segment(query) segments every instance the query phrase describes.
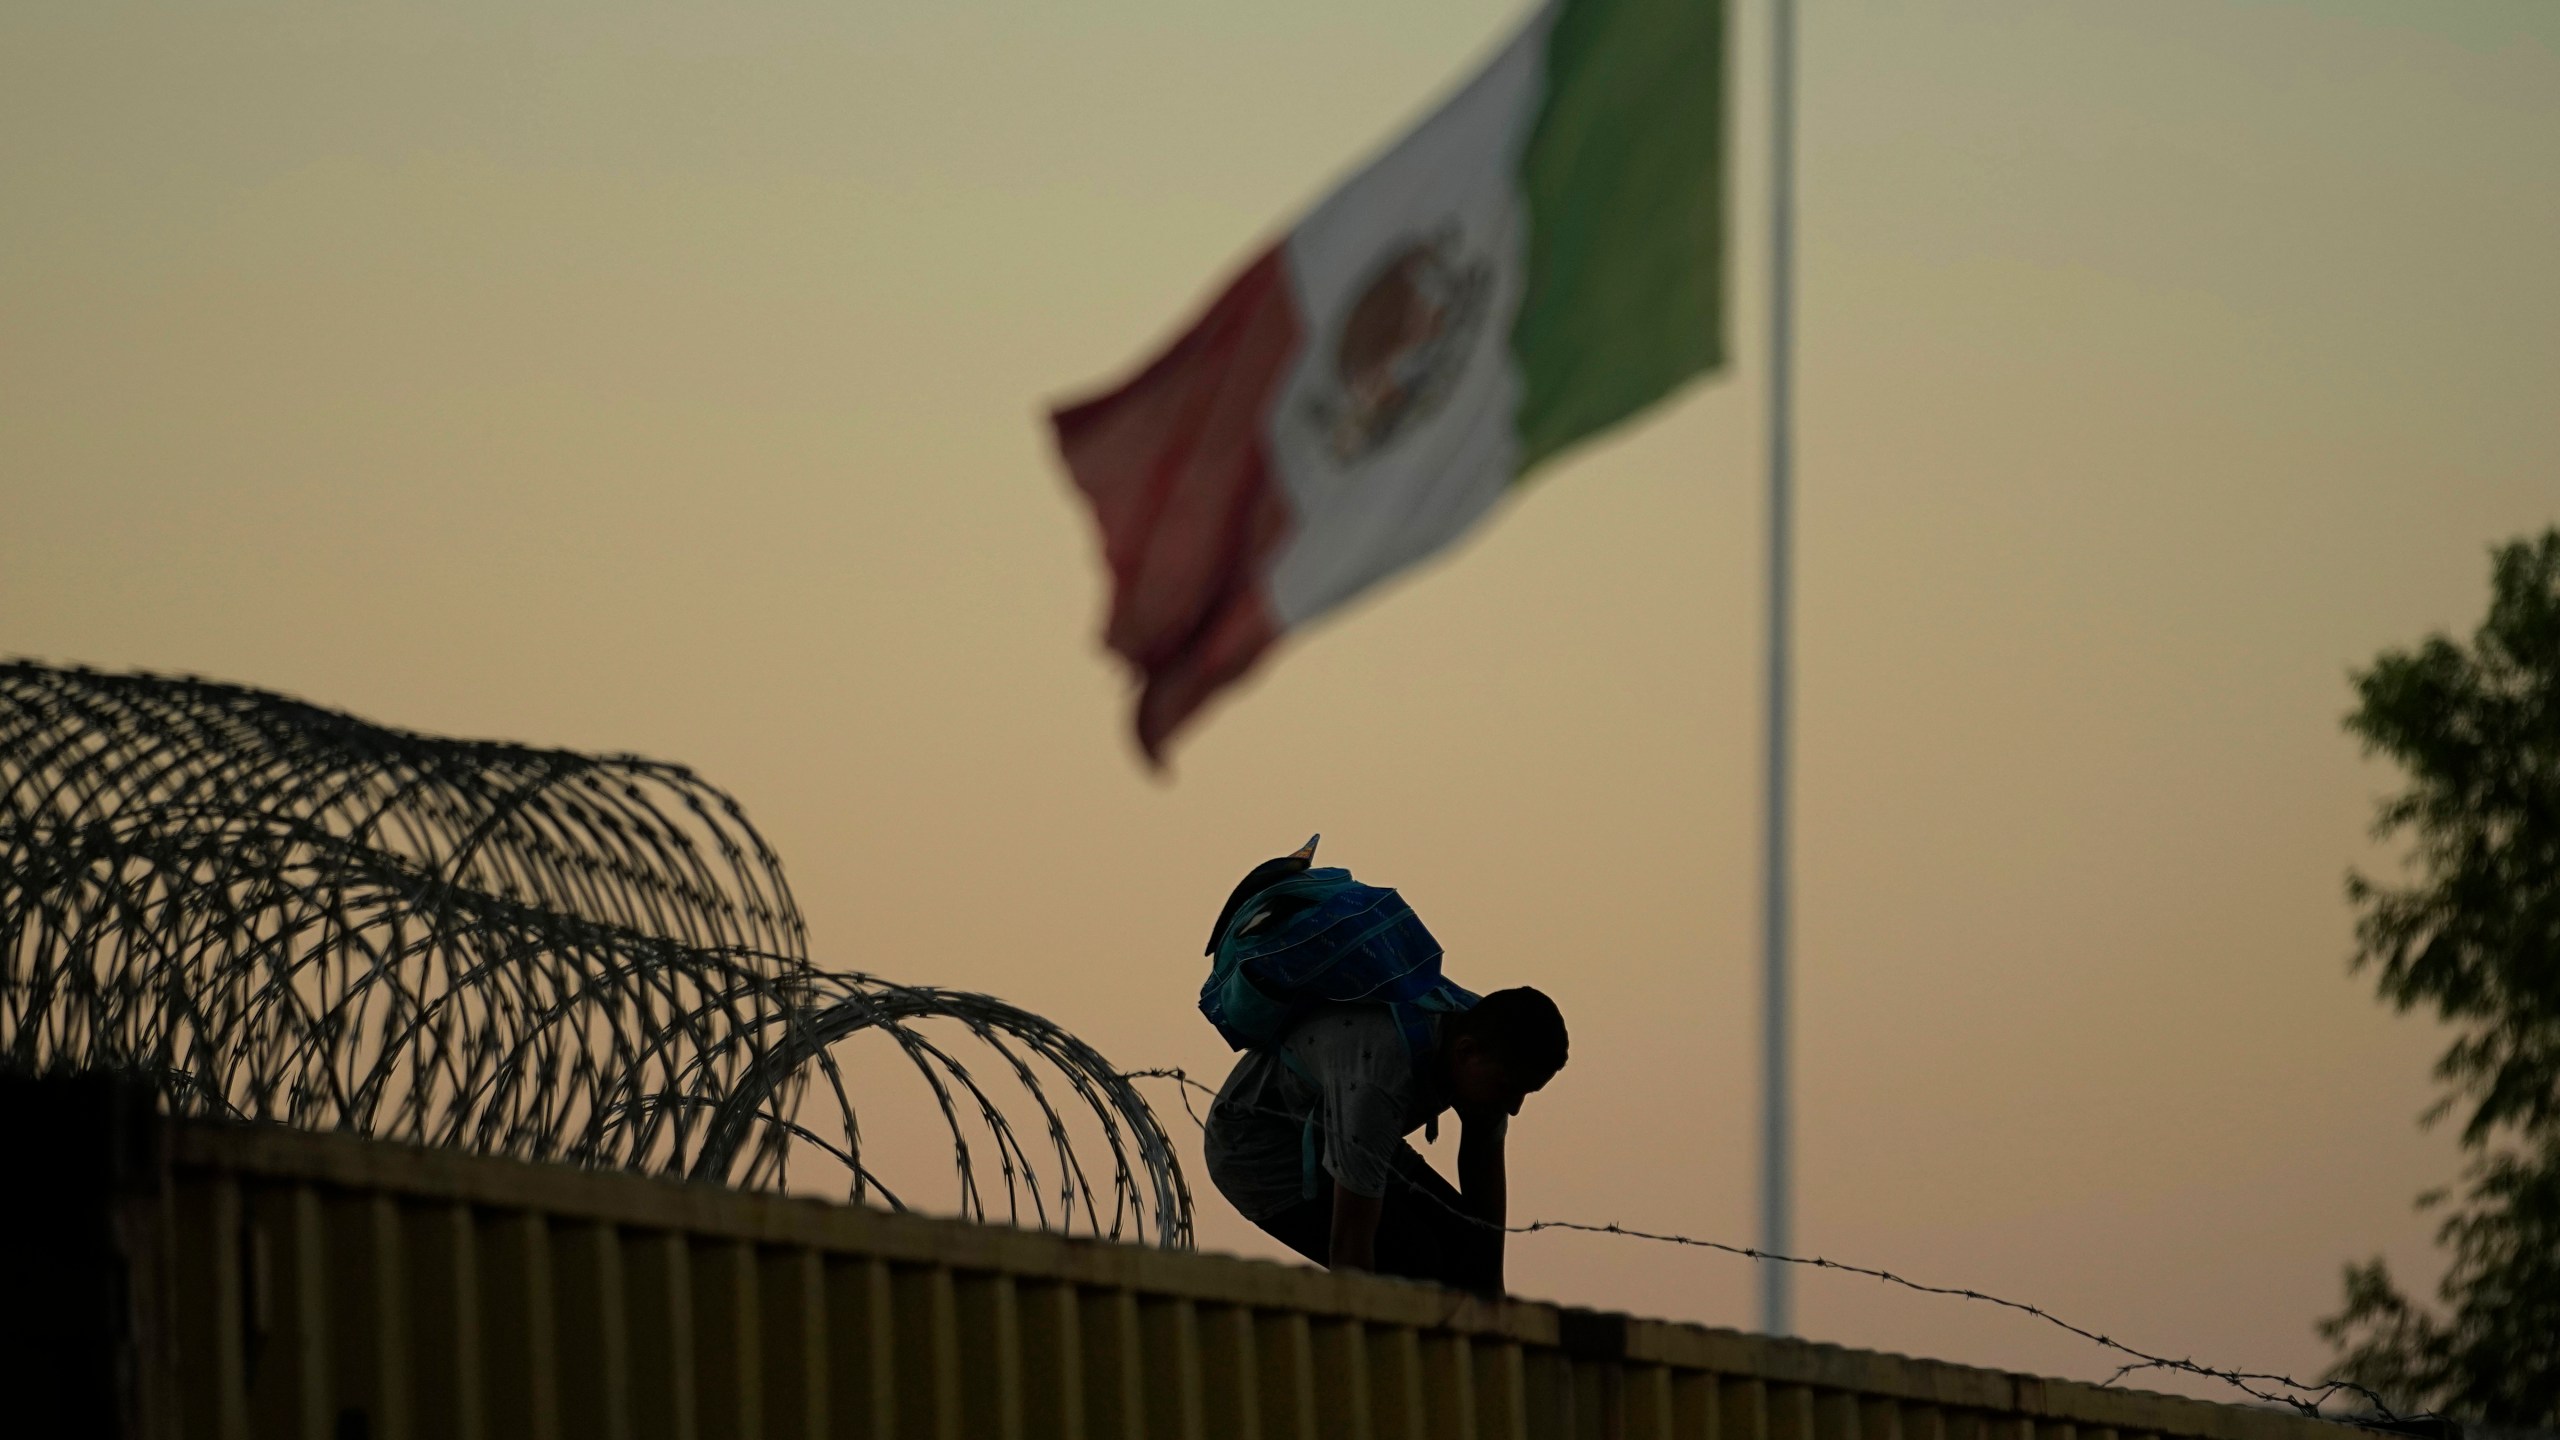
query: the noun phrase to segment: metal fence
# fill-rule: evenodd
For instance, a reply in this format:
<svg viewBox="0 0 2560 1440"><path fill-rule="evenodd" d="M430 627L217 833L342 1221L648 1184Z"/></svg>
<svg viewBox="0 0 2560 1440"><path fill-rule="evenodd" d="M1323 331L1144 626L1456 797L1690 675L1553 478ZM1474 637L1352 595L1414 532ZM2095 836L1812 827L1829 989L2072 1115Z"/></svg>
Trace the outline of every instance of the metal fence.
<svg viewBox="0 0 2560 1440"><path fill-rule="evenodd" d="M158 1117L144 1100L100 1083L0 1083L0 1126L27 1167L0 1191L7 1286L15 1298L0 1349L23 1432L339 1440L723 1440L727 1437L1147 1437L1151 1440L1517 1440L1633 1436L1659 1440L2336 1440L2341 1427L2282 1414L1518 1301L1491 1301L1420 1284L1119 1244L287 1129Z"/></svg>

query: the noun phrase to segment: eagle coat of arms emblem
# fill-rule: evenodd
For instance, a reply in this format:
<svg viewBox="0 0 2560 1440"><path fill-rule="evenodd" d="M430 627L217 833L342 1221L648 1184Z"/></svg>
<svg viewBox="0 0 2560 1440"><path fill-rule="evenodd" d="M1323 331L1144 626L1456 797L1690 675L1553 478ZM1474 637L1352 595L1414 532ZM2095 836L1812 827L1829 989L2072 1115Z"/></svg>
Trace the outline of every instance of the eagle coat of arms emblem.
<svg viewBox="0 0 2560 1440"><path fill-rule="evenodd" d="M1337 465L1354 465L1439 408L1465 368L1482 327L1491 285L1491 266L1461 253L1459 227L1449 223L1426 237L1402 239L1389 245L1354 292L1331 335L1329 383L1310 399L1310 410Z"/></svg>

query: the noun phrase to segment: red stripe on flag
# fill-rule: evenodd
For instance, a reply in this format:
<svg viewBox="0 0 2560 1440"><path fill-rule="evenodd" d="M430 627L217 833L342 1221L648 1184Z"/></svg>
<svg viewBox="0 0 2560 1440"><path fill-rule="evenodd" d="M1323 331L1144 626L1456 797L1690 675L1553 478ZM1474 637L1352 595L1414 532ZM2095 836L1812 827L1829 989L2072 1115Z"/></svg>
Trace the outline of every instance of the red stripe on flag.
<svg viewBox="0 0 2560 1440"><path fill-rule="evenodd" d="M1132 665L1143 683L1135 718L1136 737L1151 762L1161 764L1164 742L1218 690L1247 672L1280 632L1263 583L1269 562L1288 532L1291 513L1266 452L1266 418L1302 340L1281 251L1276 248L1249 265L1194 326L1132 380L1108 395L1057 410L1052 418L1063 459L1095 511L1115 587L1105 642Z"/></svg>

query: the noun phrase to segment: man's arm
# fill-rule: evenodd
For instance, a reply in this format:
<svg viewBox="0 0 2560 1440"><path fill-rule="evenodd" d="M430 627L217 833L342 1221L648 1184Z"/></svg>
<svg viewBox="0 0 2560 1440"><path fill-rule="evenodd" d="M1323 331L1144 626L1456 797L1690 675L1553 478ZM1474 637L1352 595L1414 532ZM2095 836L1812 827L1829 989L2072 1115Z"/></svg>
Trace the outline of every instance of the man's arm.
<svg viewBox="0 0 2560 1440"><path fill-rule="evenodd" d="M1489 1237L1492 1249L1494 1289L1501 1289L1504 1235L1499 1228L1507 1224L1507 1175L1505 1155L1506 1118L1497 1114L1478 1119L1464 1118L1456 1163L1464 1207L1477 1219L1497 1228Z"/></svg>
<svg viewBox="0 0 2560 1440"><path fill-rule="evenodd" d="M1383 1202L1382 1197L1362 1196L1335 1182L1328 1267L1334 1271L1351 1270L1374 1271L1376 1267L1375 1244Z"/></svg>

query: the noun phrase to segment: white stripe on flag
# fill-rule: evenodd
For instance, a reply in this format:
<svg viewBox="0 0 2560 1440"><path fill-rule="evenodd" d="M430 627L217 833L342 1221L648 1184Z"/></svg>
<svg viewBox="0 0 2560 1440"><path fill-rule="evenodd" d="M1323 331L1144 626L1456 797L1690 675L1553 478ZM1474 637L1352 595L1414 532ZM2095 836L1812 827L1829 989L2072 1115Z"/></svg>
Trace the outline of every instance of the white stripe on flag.
<svg viewBox="0 0 2560 1440"><path fill-rule="evenodd" d="M1493 61L1435 114L1316 207L1286 240L1287 269L1308 339L1269 419L1270 453L1296 513L1293 530L1271 573L1269 595L1281 625L1292 629L1454 539L1500 499L1518 469L1515 415L1521 387L1509 341L1526 274L1526 216L1517 182L1518 160L1543 94L1546 38L1555 12L1543 6ZM1344 372L1344 324L1387 267L1419 246L1429 251L1428 279L1451 322L1450 344L1406 375L1423 395L1400 423L1362 429L1364 391Z"/></svg>

